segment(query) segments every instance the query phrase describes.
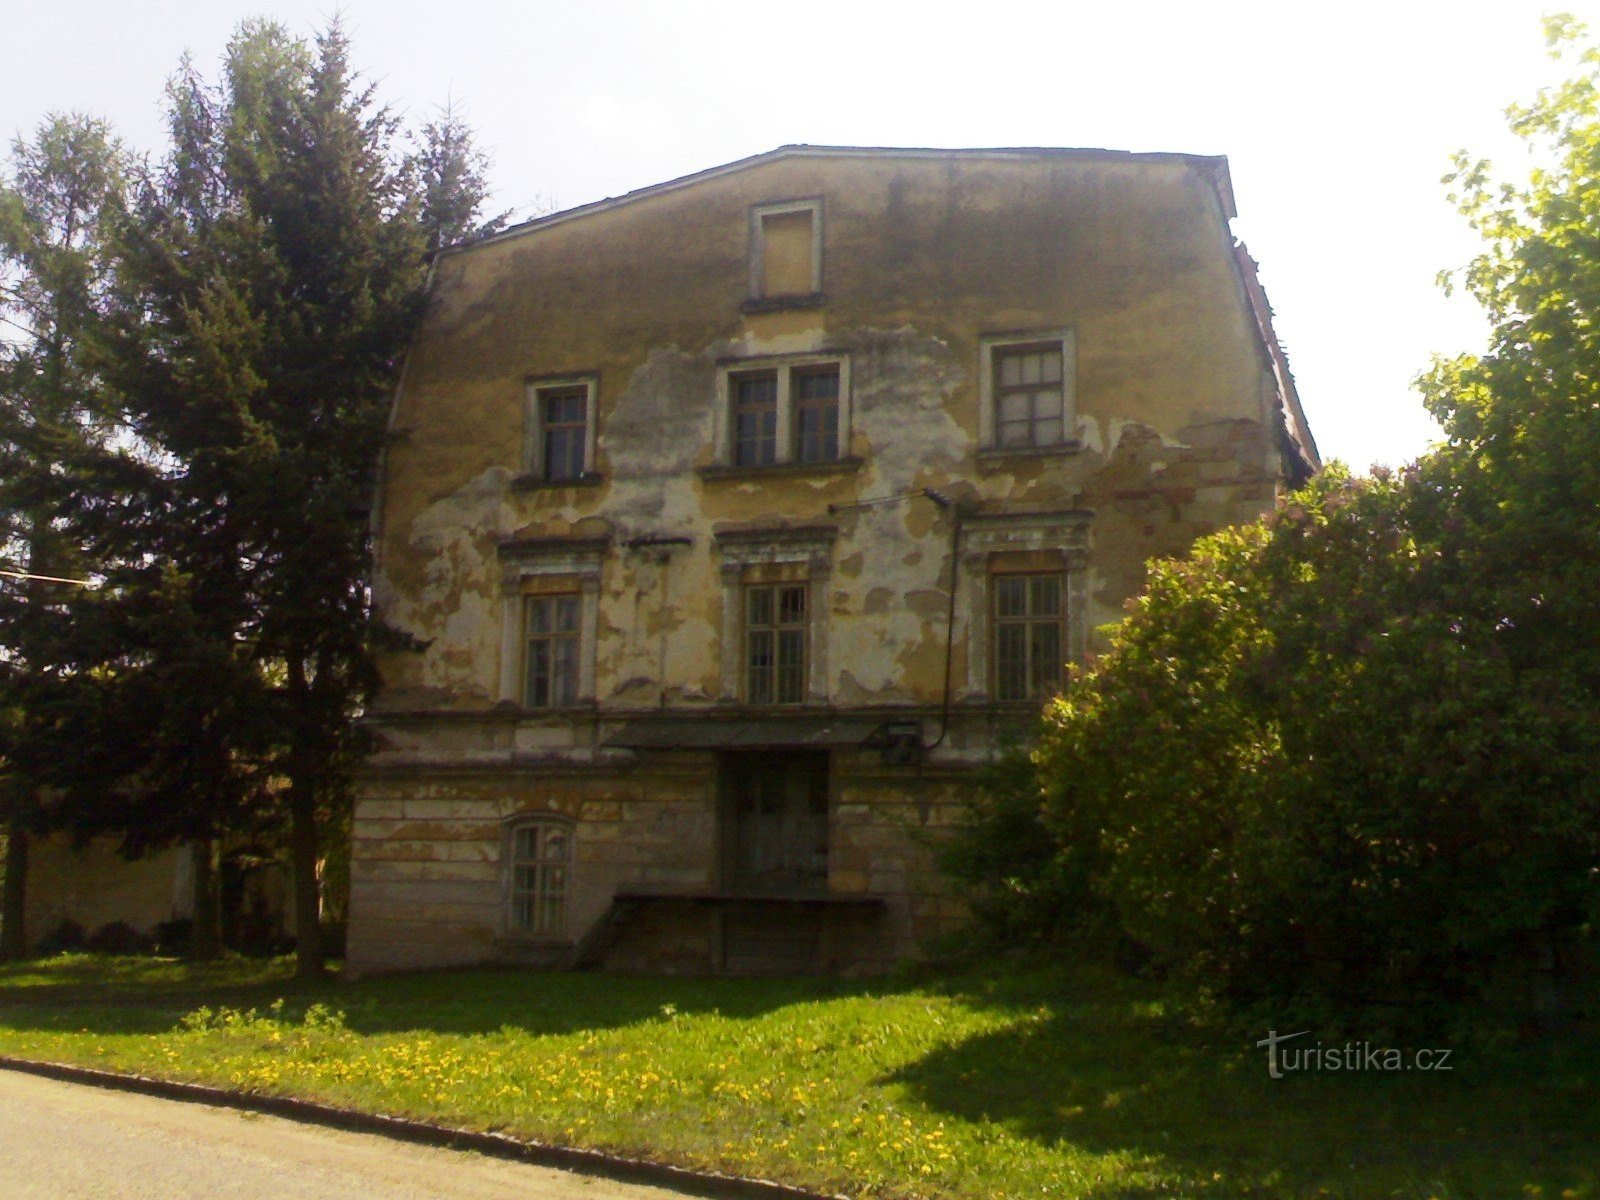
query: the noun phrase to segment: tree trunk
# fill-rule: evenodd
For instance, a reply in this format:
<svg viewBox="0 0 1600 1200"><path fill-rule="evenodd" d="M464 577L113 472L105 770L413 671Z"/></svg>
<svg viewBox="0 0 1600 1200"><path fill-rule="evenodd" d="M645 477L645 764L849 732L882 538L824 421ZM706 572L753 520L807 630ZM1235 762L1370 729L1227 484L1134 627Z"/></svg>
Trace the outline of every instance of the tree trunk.
<svg viewBox="0 0 1600 1200"><path fill-rule="evenodd" d="M196 840L191 846L194 870L193 932L189 957L196 961L214 961L222 956L220 876L217 859L218 845L215 839Z"/></svg>
<svg viewBox="0 0 1600 1200"><path fill-rule="evenodd" d="M26 935L26 895L29 854L29 836L14 817L8 824L6 845L3 908L0 912L0 961L19 961L28 955L28 943Z"/></svg>
<svg viewBox="0 0 1600 1200"><path fill-rule="evenodd" d="M325 972L325 958L321 934L320 888L317 873L319 850L315 789L308 778L291 778L289 793L291 824L291 852L296 934L296 976L302 978L320 977Z"/></svg>

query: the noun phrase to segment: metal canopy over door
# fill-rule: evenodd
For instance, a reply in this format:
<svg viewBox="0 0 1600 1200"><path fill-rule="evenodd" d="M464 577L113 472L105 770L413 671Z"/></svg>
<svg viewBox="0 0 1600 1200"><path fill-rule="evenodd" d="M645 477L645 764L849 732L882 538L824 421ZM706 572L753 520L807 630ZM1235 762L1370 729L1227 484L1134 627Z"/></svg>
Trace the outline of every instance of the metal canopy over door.
<svg viewBox="0 0 1600 1200"><path fill-rule="evenodd" d="M728 753L723 754L725 834L724 845L725 878L729 887L754 893L795 894L827 892L828 876L828 755L824 752Z"/></svg>

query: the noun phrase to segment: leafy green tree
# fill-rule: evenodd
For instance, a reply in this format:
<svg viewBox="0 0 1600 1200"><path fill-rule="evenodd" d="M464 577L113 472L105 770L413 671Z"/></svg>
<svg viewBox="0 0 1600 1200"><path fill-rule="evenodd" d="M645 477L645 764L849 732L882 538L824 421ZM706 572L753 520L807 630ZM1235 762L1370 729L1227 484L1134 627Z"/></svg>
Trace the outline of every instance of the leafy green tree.
<svg viewBox="0 0 1600 1200"><path fill-rule="evenodd" d="M1494 325L1487 353L1436 363L1421 385L1449 440L1401 474L1356 480L1331 470L1262 524L1205 538L1184 561L1157 564L1106 655L1049 710L1035 757L1053 871L1082 883L1083 900L1169 966L1241 999L1299 993L1344 1006L1459 1000L1492 992L1536 963L1545 978L1600 917L1600 649L1594 630L1600 565L1600 53L1577 52L1578 76L1510 115L1538 163L1525 184L1499 184L1486 164L1460 157L1453 177L1457 201L1486 244L1460 280L1484 305ZM1575 29L1561 20L1550 26L1555 45L1572 52Z"/></svg>
<svg viewBox="0 0 1600 1200"><path fill-rule="evenodd" d="M73 582L97 567L85 554L85 516L100 500L84 473L88 460L112 430L93 356L112 284L111 228L121 208L128 165L124 152L104 122L79 116L57 116L44 121L32 138L13 142L9 172L0 181L0 572L0 704L0 813L5 817L7 855L3 914L0 918L0 957L19 958L26 950L25 903L29 834L47 823L41 799L45 777L29 759L58 759L65 749L48 741L43 697L55 687L71 660Z"/></svg>
<svg viewBox="0 0 1600 1200"><path fill-rule="evenodd" d="M119 385L149 466L148 556L168 568L215 656L248 669L222 671L230 701L203 705L190 722L216 737L215 782L238 770L259 778L252 749L269 745L289 826L300 971L322 970L317 871L326 816L346 803L346 773L362 748L354 717L376 682L370 651L379 631L369 611L367 517L396 369L421 312L424 251L420 207L397 147L398 124L351 71L346 39L336 23L310 47L271 23L244 24L228 47L222 81L213 87L187 62L169 89L172 147L160 173L141 191L128 232ZM152 655L152 668L207 661L185 654ZM236 781L225 791L236 800L248 790Z"/></svg>

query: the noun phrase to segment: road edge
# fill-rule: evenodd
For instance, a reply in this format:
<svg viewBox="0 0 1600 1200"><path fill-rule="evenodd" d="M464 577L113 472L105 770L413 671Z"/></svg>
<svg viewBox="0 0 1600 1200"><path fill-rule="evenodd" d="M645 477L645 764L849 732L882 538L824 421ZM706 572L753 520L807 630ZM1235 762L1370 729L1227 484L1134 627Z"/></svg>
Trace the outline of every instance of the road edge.
<svg viewBox="0 0 1600 1200"><path fill-rule="evenodd" d="M698 1170L602 1152L516 1138L509 1135L445 1126L415 1119L371 1113L297 1098L244 1092L205 1085L0 1055L0 1069L69 1082L187 1102L275 1115L304 1123L382 1136L411 1143L460 1150L629 1183L649 1184L719 1200L842 1200L849 1199L772 1181Z"/></svg>

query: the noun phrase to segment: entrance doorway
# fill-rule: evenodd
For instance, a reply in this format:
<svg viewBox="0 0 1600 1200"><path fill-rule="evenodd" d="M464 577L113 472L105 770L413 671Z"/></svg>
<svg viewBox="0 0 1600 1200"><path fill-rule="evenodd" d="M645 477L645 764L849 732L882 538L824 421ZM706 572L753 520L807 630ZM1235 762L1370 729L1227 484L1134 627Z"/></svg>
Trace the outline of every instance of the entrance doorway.
<svg viewBox="0 0 1600 1200"><path fill-rule="evenodd" d="M766 894L825 894L828 882L828 755L824 752L730 752L723 755L723 870L727 886L735 890Z"/></svg>

